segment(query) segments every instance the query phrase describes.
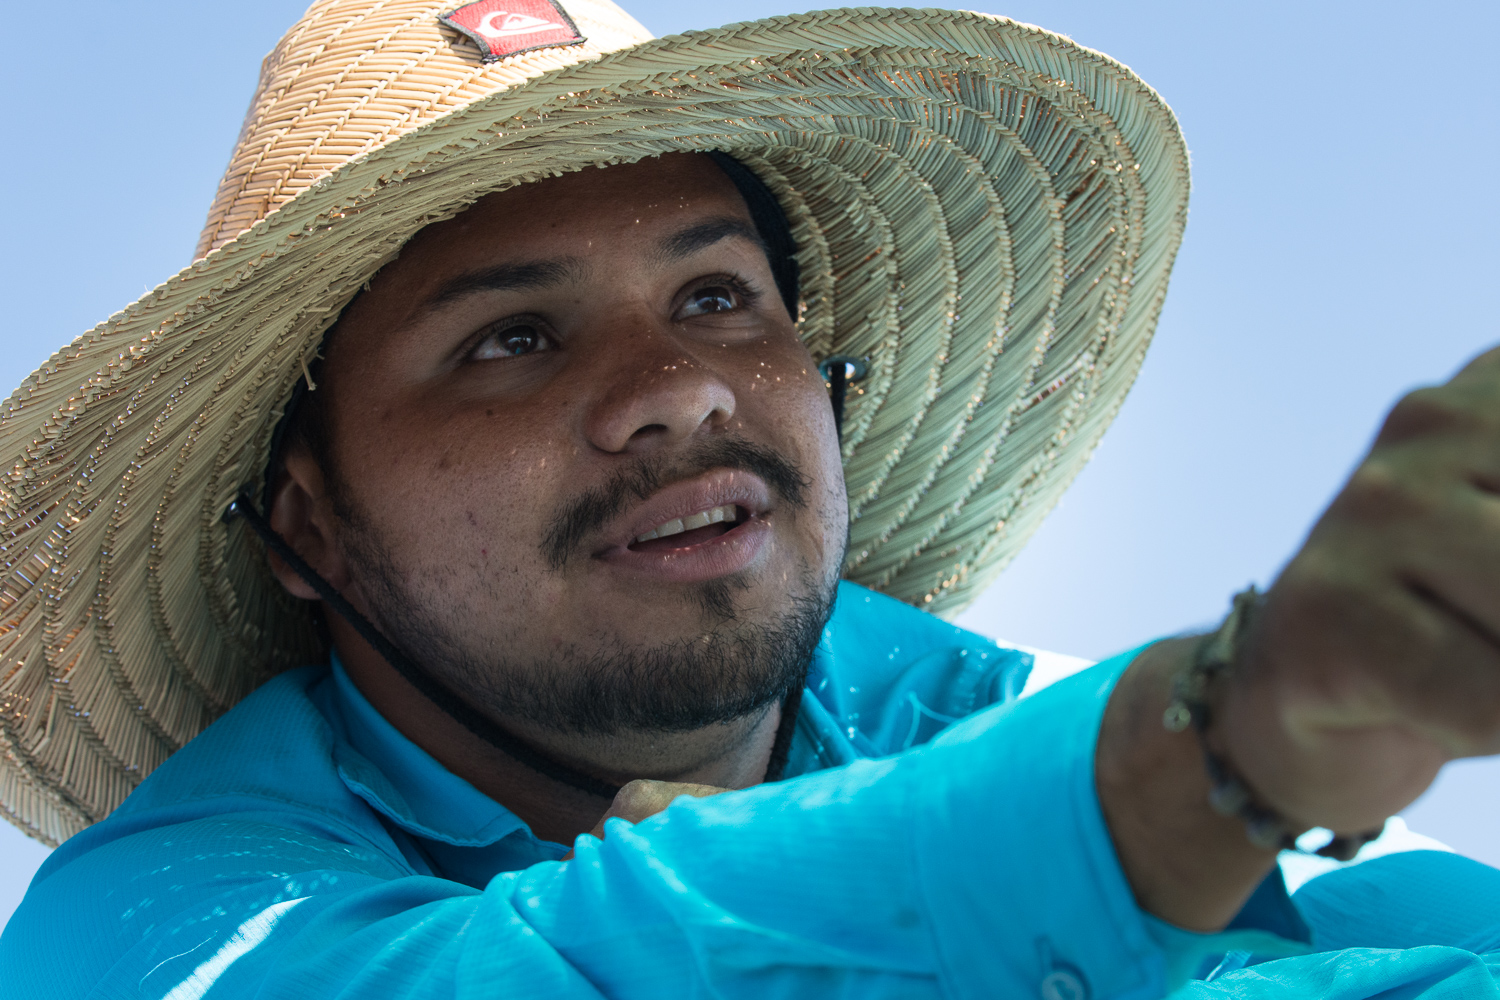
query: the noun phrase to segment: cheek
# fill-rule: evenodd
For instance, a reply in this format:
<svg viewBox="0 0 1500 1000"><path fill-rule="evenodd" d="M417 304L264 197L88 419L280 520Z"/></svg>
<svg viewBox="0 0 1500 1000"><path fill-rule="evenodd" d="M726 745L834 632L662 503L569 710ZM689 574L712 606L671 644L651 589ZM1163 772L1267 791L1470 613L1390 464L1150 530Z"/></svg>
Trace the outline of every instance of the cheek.
<svg viewBox="0 0 1500 1000"><path fill-rule="evenodd" d="M439 428L372 422L351 455L359 474L346 476L355 495L406 568L450 577L461 568L475 568L483 575L534 574L542 562L540 542L551 519L556 500L567 484L570 444L552 428L544 432L542 421L517 419L492 407L449 416Z"/></svg>
<svg viewBox="0 0 1500 1000"><path fill-rule="evenodd" d="M435 497L456 523L451 545L454 556L493 572L522 571L541 582L551 575L543 573L542 542L571 481L567 441L552 439L520 441L503 436L489 439L476 436L464 447L464 465L449 470L436 485Z"/></svg>

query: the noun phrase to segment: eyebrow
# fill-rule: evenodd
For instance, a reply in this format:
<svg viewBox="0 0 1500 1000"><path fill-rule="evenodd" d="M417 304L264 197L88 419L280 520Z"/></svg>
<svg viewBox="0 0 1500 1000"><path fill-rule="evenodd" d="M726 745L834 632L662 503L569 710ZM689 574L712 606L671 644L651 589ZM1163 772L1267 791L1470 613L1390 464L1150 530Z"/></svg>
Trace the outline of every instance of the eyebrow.
<svg viewBox="0 0 1500 1000"><path fill-rule="evenodd" d="M769 252L762 237L752 224L736 218L726 216L708 220L680 231L662 240L658 246L658 253L663 262L675 262L729 238L738 238L746 240L759 248L769 256Z"/></svg>
<svg viewBox="0 0 1500 1000"><path fill-rule="evenodd" d="M479 292L529 290L556 286L576 277L581 269L578 258L563 257L550 259L504 264L492 268L462 274L444 283L425 303L426 309L436 308Z"/></svg>
<svg viewBox="0 0 1500 1000"><path fill-rule="evenodd" d="M578 278L583 270L581 261L575 257L555 258L503 264L495 267L459 275L444 283L424 304L425 309L435 309L474 294L483 292L532 290L556 286ZM656 254L663 264L679 261L726 239L737 238L750 242L769 255L764 241L753 225L732 217L719 217L694 225L664 238L658 245Z"/></svg>

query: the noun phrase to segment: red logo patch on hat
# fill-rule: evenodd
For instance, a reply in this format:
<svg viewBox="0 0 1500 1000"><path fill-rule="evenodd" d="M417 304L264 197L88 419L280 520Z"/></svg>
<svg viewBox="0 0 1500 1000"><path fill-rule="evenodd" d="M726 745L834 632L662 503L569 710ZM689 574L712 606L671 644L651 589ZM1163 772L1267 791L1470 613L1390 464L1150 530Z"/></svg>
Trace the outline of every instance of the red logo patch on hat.
<svg viewBox="0 0 1500 1000"><path fill-rule="evenodd" d="M479 0L456 9L440 18L440 22L456 29L476 42L486 63L541 47L577 44L586 41L562 7L552 0Z"/></svg>

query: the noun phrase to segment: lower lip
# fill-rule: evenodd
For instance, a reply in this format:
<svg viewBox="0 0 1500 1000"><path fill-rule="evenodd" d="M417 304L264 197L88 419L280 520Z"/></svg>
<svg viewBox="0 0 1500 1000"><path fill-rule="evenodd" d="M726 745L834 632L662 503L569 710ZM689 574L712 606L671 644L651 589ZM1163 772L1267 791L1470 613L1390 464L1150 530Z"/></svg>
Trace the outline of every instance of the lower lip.
<svg viewBox="0 0 1500 1000"><path fill-rule="evenodd" d="M763 515L756 515L726 533L683 548L639 551L622 546L600 553L597 558L632 574L668 583L696 583L719 578L743 571L751 566L770 540L772 527Z"/></svg>

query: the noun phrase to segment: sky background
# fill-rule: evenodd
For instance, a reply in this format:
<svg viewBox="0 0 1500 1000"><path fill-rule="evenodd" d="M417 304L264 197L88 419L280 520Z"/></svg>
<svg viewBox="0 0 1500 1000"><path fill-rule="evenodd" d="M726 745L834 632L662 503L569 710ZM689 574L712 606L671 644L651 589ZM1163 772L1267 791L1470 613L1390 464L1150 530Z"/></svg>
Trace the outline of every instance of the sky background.
<svg viewBox="0 0 1500 1000"><path fill-rule="evenodd" d="M1492 44L1500 32L1500 5L1490 0L1431 0L1420 7L1384 2L1117 0L1009 0L984 9L1065 33L1128 64L1161 93L1178 113L1194 159L1191 218L1158 332L1139 380L1095 457L1025 551L959 622L985 634L1094 659L1220 617L1231 594L1250 582L1270 583L1360 456L1389 406L1410 387L1442 380L1500 336L1494 307L1500 214L1486 178L1500 158ZM175 1L70 3L67 21L93 26L76 34L54 15L4 0L9 44L0 72L7 113L0 144L0 189L7 192L0 239L0 393L16 385L51 352L186 265L255 84L260 60L304 8L297 0L236 4ZM1404 814L1411 827L1500 866L1500 759L1450 764L1431 791ZM658 0L628 7L657 34L807 9L776 0L708 4ZM47 850L0 822L0 924L9 914Z"/></svg>

